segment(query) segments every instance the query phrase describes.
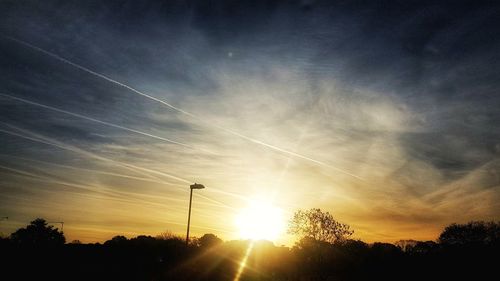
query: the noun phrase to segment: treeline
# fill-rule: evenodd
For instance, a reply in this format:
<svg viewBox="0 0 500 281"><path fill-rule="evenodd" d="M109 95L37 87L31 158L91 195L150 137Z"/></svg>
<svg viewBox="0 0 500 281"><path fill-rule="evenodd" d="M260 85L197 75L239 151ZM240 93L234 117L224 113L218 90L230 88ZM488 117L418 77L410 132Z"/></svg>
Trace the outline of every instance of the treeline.
<svg viewBox="0 0 500 281"><path fill-rule="evenodd" d="M320 237L305 236L291 248L276 246L268 241L223 241L213 234L207 234L186 245L182 238L166 233L157 237L141 236L129 239L123 236L117 236L101 244L65 243L64 235L41 219L37 219L25 228L18 230L9 237L0 240L2 276L10 276L9 280L205 280L336 280L496 280L500 255L500 223L490 222L471 222L467 224L453 224L445 228L436 241L400 241L394 244L382 243L368 244L358 240L338 239L332 242L322 241Z"/></svg>

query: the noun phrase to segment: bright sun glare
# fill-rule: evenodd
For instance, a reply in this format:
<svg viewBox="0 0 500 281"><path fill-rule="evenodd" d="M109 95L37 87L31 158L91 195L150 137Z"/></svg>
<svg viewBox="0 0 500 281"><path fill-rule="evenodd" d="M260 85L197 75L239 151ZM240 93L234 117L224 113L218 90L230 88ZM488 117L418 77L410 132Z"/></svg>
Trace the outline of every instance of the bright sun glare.
<svg viewBox="0 0 500 281"><path fill-rule="evenodd" d="M236 224L239 230L241 238L246 239L258 240L262 239L274 241L281 235L284 229L284 224L283 211L279 208L274 206L270 203L263 200L251 200L246 208L241 210L241 211L236 218Z"/></svg>

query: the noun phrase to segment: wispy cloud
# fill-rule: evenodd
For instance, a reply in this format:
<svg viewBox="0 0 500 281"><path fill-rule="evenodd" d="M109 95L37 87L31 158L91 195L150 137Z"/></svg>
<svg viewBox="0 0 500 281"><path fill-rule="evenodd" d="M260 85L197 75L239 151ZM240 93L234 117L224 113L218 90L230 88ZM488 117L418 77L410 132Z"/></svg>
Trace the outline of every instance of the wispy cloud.
<svg viewBox="0 0 500 281"><path fill-rule="evenodd" d="M370 4L362 11L351 6L318 2L309 5L283 4L277 6L234 4L242 9L227 9L225 3L211 7L154 3L148 8L107 3L98 9L83 3L57 10L58 3L50 1L36 9L12 4L1 11L0 48L4 55L0 66L0 122L0 163L2 176L0 210L18 217L19 224L36 216L64 215L75 222L66 229L76 237L79 232L90 240L122 232L154 234L169 228L182 233L186 213L188 184L201 181L208 188L196 194L195 234L212 231L233 239L236 233L229 210L238 209L256 194L270 197L289 214L298 208L320 207L332 211L339 220L353 225L361 239L390 241L401 238L433 239L444 225L463 219L496 219L500 213L499 199L500 107L498 72L499 27L494 7L476 5L449 10L446 6L419 4L405 10L390 6L383 10ZM80 206L93 214L90 219L74 206ZM109 198L111 207L100 210Z"/></svg>

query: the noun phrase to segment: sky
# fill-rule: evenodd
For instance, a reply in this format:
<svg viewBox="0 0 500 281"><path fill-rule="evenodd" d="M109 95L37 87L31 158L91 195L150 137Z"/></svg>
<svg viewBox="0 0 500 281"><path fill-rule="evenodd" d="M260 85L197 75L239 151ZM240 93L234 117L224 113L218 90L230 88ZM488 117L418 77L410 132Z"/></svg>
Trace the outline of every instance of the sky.
<svg viewBox="0 0 500 281"><path fill-rule="evenodd" d="M492 1L209 1L4 1L0 1L0 216L10 218L0 221L0 230L5 236L39 216L52 223L64 221L64 232L69 241L102 242L114 236L156 235L165 231L185 235L190 183L202 183L207 189L194 190L191 235L213 233L226 240L239 238L235 216L256 197L282 210L286 220L298 209L320 208L354 229L354 238L369 241L395 242L400 239L434 240L446 225L474 220L500 220L500 5ZM275 243L289 245L292 238L283 233Z"/></svg>

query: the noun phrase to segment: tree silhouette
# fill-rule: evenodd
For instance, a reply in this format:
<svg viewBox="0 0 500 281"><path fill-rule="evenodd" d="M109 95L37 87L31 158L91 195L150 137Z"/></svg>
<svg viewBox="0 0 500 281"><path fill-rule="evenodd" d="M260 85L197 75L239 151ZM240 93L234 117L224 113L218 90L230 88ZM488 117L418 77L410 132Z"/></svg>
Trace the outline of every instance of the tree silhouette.
<svg viewBox="0 0 500 281"><path fill-rule="evenodd" d="M56 279L60 275L65 281L69 275L74 280L131 280L183 281L234 280L244 258L245 264L240 280L334 280L355 281L377 279L388 280L488 280L495 272L500 255L498 223L473 222L462 225L453 224L447 227L440 237L441 242L459 241L451 246L430 241L417 241L413 240L399 241L396 245L378 242L367 244L361 241L335 237L334 242L321 240L321 236L305 235L292 248L278 247L267 241L250 241L236 240L223 242L213 234L206 234L195 240L196 244L186 246L183 239L167 233L158 237L141 235L134 237L116 236L102 244L69 243L53 248L43 248L30 246L41 244L40 233L61 233L46 224L45 220L36 220L26 227L17 231L8 239L0 239L0 262L6 276L15 276L17 280ZM323 220L333 220L329 214L314 208L308 215L322 216ZM59 275L54 277L52 268L60 268ZM321 228L311 228L322 234ZM28 247L18 247L19 243Z"/></svg>
<svg viewBox="0 0 500 281"><path fill-rule="evenodd" d="M452 224L446 227L440 235L438 240L441 244L450 245L463 245L478 244L486 245L500 242L500 223L479 221L472 221L466 224Z"/></svg>
<svg viewBox="0 0 500 281"><path fill-rule="evenodd" d="M11 234L11 239L14 243L22 246L35 247L51 247L63 245L65 242L65 238L62 231L61 233L58 229L54 229L53 226L49 226L45 220L40 218L37 218L29 224L26 228L22 228Z"/></svg>
<svg viewBox="0 0 500 281"><path fill-rule="evenodd" d="M349 225L341 223L335 220L329 212L324 212L317 208L313 208L305 211L300 210L295 213L290 223L288 233L298 235L320 241L331 243L343 242L351 236L354 232Z"/></svg>

